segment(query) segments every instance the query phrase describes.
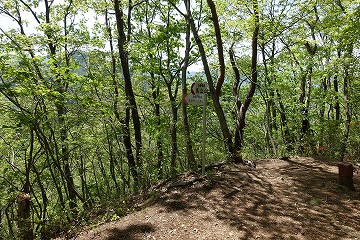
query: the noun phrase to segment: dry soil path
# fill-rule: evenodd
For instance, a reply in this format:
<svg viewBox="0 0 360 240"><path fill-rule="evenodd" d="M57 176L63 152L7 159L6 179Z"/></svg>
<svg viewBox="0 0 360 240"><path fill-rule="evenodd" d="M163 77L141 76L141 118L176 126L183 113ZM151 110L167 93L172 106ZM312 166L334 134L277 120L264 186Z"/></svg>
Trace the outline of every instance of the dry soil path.
<svg viewBox="0 0 360 240"><path fill-rule="evenodd" d="M130 240L153 239L179 240L212 239L311 239L360 239L360 174L355 174L354 179L356 191L351 191L344 187L338 185L336 163L304 158L294 157L287 160L274 159L258 160L256 170L240 165L228 165L219 170L215 170L203 179L199 179L195 174L187 174L178 179L158 187L156 197L146 202L139 210L116 221L107 223L90 230L85 230L76 236L75 240L113 240L121 239ZM184 183L194 183L186 186L176 186Z"/></svg>

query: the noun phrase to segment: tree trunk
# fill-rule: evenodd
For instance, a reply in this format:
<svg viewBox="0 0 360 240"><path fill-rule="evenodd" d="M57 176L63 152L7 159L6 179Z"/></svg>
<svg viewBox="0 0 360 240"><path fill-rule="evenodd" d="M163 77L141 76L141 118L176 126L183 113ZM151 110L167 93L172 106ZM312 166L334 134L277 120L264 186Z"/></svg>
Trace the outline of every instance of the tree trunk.
<svg viewBox="0 0 360 240"><path fill-rule="evenodd" d="M76 192L73 179L72 173L70 168L69 157L69 150L67 142L68 138L67 133L67 127L65 121L66 110L65 105L65 101L62 96L59 102L61 103L56 104L60 129L61 154L61 159L62 159L64 175L67 186L69 201L69 206L72 213L76 215L77 213L77 209L76 211L77 205ZM66 91L58 91L62 94Z"/></svg>
<svg viewBox="0 0 360 240"><path fill-rule="evenodd" d="M6 218L7 226L9 233L10 236L14 236L15 234L14 235L13 224L13 219L15 218L12 213L10 216L9 211L9 209L13 210L12 204L8 204L8 205L5 209L5 214Z"/></svg>
<svg viewBox="0 0 360 240"><path fill-rule="evenodd" d="M161 122L160 109L160 105L158 101L159 94L160 90L158 85L157 87L155 81L155 77L153 73L151 73L152 83L152 95L154 103L154 108L156 120L157 130L161 132ZM164 157L162 143L162 138L161 134L157 133L156 136L157 156L157 165L158 177L162 179L163 171L163 163Z"/></svg>
<svg viewBox="0 0 360 240"><path fill-rule="evenodd" d="M193 150L192 145L190 130L187 111L187 106L183 101L182 103L182 114L184 130L186 148L187 164L190 168L194 170L197 166ZM185 51L184 62L182 68L182 93L184 97L187 93L187 69L189 64L190 50L191 43L190 40L190 30L191 32L189 19L186 19L187 26L186 24ZM188 13L189 11L189 6L190 8L189 0L186 6Z"/></svg>
<svg viewBox="0 0 360 240"><path fill-rule="evenodd" d="M241 106L238 110L236 120L235 126L235 130L234 149L238 153L235 159L234 158L235 162L242 162L243 160L241 154L242 145L244 140L244 129L246 125L245 120L246 113L250 105L253 96L255 92L257 81L257 50L259 30L259 11L258 4L257 0L252 1L254 13L254 19L255 27L253 32L252 41L252 49L251 72L251 82L249 90L245 99Z"/></svg>
<svg viewBox="0 0 360 240"><path fill-rule="evenodd" d="M335 120L339 121L340 119L340 106L338 94L339 93L338 80L337 75L335 75L334 77L333 86L334 84L335 98L335 107L334 105L335 111Z"/></svg>
<svg viewBox="0 0 360 240"><path fill-rule="evenodd" d="M116 191L116 196L120 196L120 189L117 180L115 170L116 162L116 158L114 155L112 139L111 140L107 131L107 137L108 147L109 161L110 175L115 187ZM106 126L103 127L107 128Z"/></svg>
<svg viewBox="0 0 360 240"><path fill-rule="evenodd" d="M303 116L301 128L302 137L304 137L308 132L310 128L309 113L310 104L311 96L311 90L312 86L311 85L312 71L312 67L310 67L306 79L306 84L304 89L303 90L304 95L306 96L306 101L304 98L301 103L303 105L302 118Z"/></svg>
<svg viewBox="0 0 360 240"><path fill-rule="evenodd" d="M30 219L31 197L29 193L21 192L19 192L17 196L18 210L18 225L20 232L20 239L25 240L33 240L34 238L32 225L30 221Z"/></svg>
<svg viewBox="0 0 360 240"><path fill-rule="evenodd" d="M114 6L115 10L116 22L118 33L118 45L123 75L125 88L126 97L128 102L127 108L131 110L131 114L133 123L134 132L136 144L136 161L139 168L142 164L141 163L141 151L142 145L141 128L140 119L137 106L135 97L132 86L130 70L128 57L128 53L126 44L127 42L125 32L125 26L124 19L125 17L123 13L123 8L120 0L114 0ZM130 135L130 132L127 133Z"/></svg>
<svg viewBox="0 0 360 240"><path fill-rule="evenodd" d="M1 208L0 213L0 240L3 240L3 234L2 234L4 230L3 223L3 213L4 207L2 203L0 201L0 210Z"/></svg>
<svg viewBox="0 0 360 240"><path fill-rule="evenodd" d="M35 126L35 131L38 139L45 151L46 157L46 161L48 164L49 169L51 177L55 186L56 190L57 191L60 203L66 215L68 222L70 222L70 218L67 211L66 210L65 201L62 190L61 184L59 184L59 180L56 176L56 174L55 170L56 168L59 172L61 181L63 186L67 185L64 179L64 174L60 164L60 160L57 153L55 153L54 154L54 150L57 152L57 147L53 130L50 127L50 131L53 136L52 137L54 140L55 149L54 149L49 145L51 145L51 137L49 140L46 136L43 130L39 126ZM55 166L55 169L53 169L52 165L56 165Z"/></svg>
<svg viewBox="0 0 360 240"><path fill-rule="evenodd" d="M272 148L275 155L277 154L276 146L275 146L272 135L273 129L277 130L276 129L276 110L274 104L274 91L271 86L272 84L272 76L270 76L270 71L269 73L267 58L265 50L265 46L266 45L262 44L260 46L261 50L264 68L265 74L265 91L266 95L264 99L265 105L265 139L266 147L268 148ZM275 56L275 39L273 42L272 55L270 56L271 62L272 66L273 64L273 60Z"/></svg>
<svg viewBox="0 0 360 240"><path fill-rule="evenodd" d="M88 209L92 207L94 203L93 199L92 198L91 193L87 184L86 171L84 158L81 152L79 157L80 159L80 165L78 169L81 182L82 195L86 201L85 207Z"/></svg>
<svg viewBox="0 0 360 240"><path fill-rule="evenodd" d="M66 106L66 102L64 94L67 92L68 84L65 80L67 72L63 75L55 71L54 73L56 78L55 89L59 94L59 98L55 104L57 112L57 116L60 135L61 155L60 157L62 161L63 167L63 171L67 189L68 193L69 206L73 214L76 215L77 213L77 203L76 198L77 194L75 188L72 173L70 167L69 158L69 154L70 154L67 141L68 141L68 127L65 120L67 112ZM58 69L58 64L56 58L57 51L57 47L55 43L54 44L55 39L50 29L45 32L48 39L48 45L50 52L50 57L54 60L53 65L54 69ZM50 24L50 8L52 4L45 0L45 20L47 24ZM67 38L67 16L68 12L66 12L64 18L64 37ZM69 58L67 49L67 45L65 44L64 50L66 66L69 66ZM69 1L69 8L73 2Z"/></svg>
<svg viewBox="0 0 360 240"><path fill-rule="evenodd" d="M163 174L163 160L164 162L163 144L161 130L161 119L159 99L158 100L160 93L160 87L154 72L152 69L150 72L152 96L154 110L156 121L157 128L156 128L158 132L156 134L157 162L157 166L158 178L162 178ZM147 36L150 40L152 38L152 34L151 30L150 21L153 20L153 15L149 15L148 7L149 2L147 0L146 5L147 3L146 8L145 19L147 30ZM154 59L154 55L150 52L149 51L148 56L152 63Z"/></svg>
<svg viewBox="0 0 360 240"><path fill-rule="evenodd" d="M103 180L103 184L104 186L105 184L106 188L103 187L107 194L107 196L111 196L111 189L109 181L109 176L108 178L107 171L105 169L103 162L104 162L101 155L99 154L97 154L98 164L98 170L99 168L102 175ZM100 149L98 148L96 148L96 152L100 153Z"/></svg>
<svg viewBox="0 0 360 240"><path fill-rule="evenodd" d="M218 17L214 3L212 0L207 1L211 11L213 21L217 44L219 63L219 74L215 89L212 76L210 70L206 53L200 37L196 28L194 20L191 13L190 8L187 7L187 19L190 23L191 29L198 47L202 62L205 74L209 87L209 89L214 108L219 121L220 127L223 135L225 146L229 156L232 157L234 156L232 136L228 127L224 112L219 100L221 88L224 81L225 67L223 55L223 50L220 29L219 24ZM190 4L185 0L185 4L189 5Z"/></svg>
<svg viewBox="0 0 360 240"><path fill-rule="evenodd" d="M172 114L171 139L172 143L171 144L172 148L171 153L171 175L175 175L176 171L176 164L178 151L177 136L177 129L178 111L178 107L174 105L175 103L176 102L172 102Z"/></svg>
<svg viewBox="0 0 360 240"><path fill-rule="evenodd" d="M317 51L317 48L315 32L315 27L319 19L318 14L317 7L317 3L315 2L313 7L315 18L315 23L313 20L312 22L306 21L310 29L312 40L315 43L312 47L308 40L304 44L308 53L310 57L310 62L306 68L306 71L302 79L301 88L302 92L300 102L302 110L302 114L301 135L301 141L307 135L310 129L310 123L309 116L311 96L312 84L312 78L314 61L314 57ZM303 141L300 147L301 152L305 151L304 150ZM306 96L306 101L305 99Z"/></svg>
<svg viewBox="0 0 360 240"><path fill-rule="evenodd" d="M122 126L123 142L126 150L125 150L128 161L131 174L133 177L135 185L137 185L139 182L139 178L135 160L132 150L131 138L130 133L129 123L130 119L130 109L128 108L126 108L126 114L125 119L122 119L121 122Z"/></svg>
<svg viewBox="0 0 360 240"><path fill-rule="evenodd" d="M33 159L34 141L34 131L31 126L30 133L30 137L29 144L30 148L29 152L29 156L26 162L25 182L23 187L23 191L18 193L17 197L18 209L17 213L18 215L18 225L20 232L20 239L25 240L33 240L34 238L33 230L33 226L31 222L31 204L30 187L31 189L30 182L30 175L31 169L34 163Z"/></svg>
<svg viewBox="0 0 360 240"><path fill-rule="evenodd" d="M327 95L327 81L328 77L324 77L326 78L323 78L321 85L321 92L323 93L322 98L322 100L323 98L324 100ZM324 121L325 119L325 102L322 102L320 105L320 115L321 121Z"/></svg>
<svg viewBox="0 0 360 240"><path fill-rule="evenodd" d="M32 168L33 170L33 171L36 175L36 179L38 184L40 188L42 199L43 209L41 217L41 220L45 221L47 212L48 198L46 192L46 190L43 183L42 183L39 171L35 168L35 166L34 164Z"/></svg>
<svg viewBox="0 0 360 240"><path fill-rule="evenodd" d="M176 164L178 152L177 135L177 131L178 111L178 106L176 102L176 97L178 92L179 82L180 81L176 81L175 90L174 95L172 92L172 83L174 82L174 78L176 78L176 76L171 76L171 80L166 82L164 74L163 77L165 81L167 86L168 94L171 104L172 119L171 120L171 128L170 132L171 138L171 161L170 163L171 169L170 171L173 176L176 172Z"/></svg>
<svg viewBox="0 0 360 240"><path fill-rule="evenodd" d="M349 96L350 84L350 63L346 63L344 67L345 67L344 72L344 82L343 86L344 104L344 109L346 118L345 123L345 127L340 152L339 161L343 161L344 157L346 153L347 144L350 131L350 125L352 116L351 115L351 108ZM344 55L348 58L352 58L353 52L353 45L351 44L347 46L347 53Z"/></svg>
<svg viewBox="0 0 360 240"><path fill-rule="evenodd" d="M281 127L283 139L286 146L286 150L289 152L293 151L294 149L294 137L292 136L287 123L287 119L285 111L285 108L281 98L281 96L278 90L276 92L279 105L280 118L281 122Z"/></svg>

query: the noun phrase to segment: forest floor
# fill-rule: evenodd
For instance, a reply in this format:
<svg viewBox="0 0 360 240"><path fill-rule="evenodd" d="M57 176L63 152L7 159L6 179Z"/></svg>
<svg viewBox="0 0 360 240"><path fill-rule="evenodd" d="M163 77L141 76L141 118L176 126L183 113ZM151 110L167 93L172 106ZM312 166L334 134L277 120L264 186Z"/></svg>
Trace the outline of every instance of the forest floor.
<svg viewBox="0 0 360 240"><path fill-rule="evenodd" d="M257 160L255 169L242 165L229 164L210 172L203 178L196 174L184 174L175 179L163 183L153 188L152 197L137 206L138 211L132 213L115 221L106 223L90 229L84 229L71 239L82 240L116 240L120 239L133 240L149 239L184 240L202 239L206 240L239 239L344 239L360 239L360 173L354 173L354 185L357 191L352 191L338 184L337 163L309 158L292 157L286 160L275 159Z"/></svg>

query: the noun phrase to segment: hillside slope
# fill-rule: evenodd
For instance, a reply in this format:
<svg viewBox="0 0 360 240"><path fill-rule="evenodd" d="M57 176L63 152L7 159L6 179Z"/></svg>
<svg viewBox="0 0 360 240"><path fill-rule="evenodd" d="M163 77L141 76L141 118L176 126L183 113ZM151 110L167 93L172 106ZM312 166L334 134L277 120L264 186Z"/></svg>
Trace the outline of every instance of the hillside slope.
<svg viewBox="0 0 360 240"><path fill-rule="evenodd" d="M189 240L196 239L307 239L360 239L360 174L355 174L354 179L356 191L351 191L344 187L338 185L336 163L316 160L309 158L294 157L287 160L271 159L257 161L257 168L253 169L240 165L228 165L214 171L203 178L193 174L183 175L179 179L165 183L157 188L153 198L143 204L142 209L113 222L107 223L90 230L85 230L77 235L74 239L81 240L95 239L100 240L107 240L124 239L129 240L152 239L164 239L168 240L185 239Z"/></svg>

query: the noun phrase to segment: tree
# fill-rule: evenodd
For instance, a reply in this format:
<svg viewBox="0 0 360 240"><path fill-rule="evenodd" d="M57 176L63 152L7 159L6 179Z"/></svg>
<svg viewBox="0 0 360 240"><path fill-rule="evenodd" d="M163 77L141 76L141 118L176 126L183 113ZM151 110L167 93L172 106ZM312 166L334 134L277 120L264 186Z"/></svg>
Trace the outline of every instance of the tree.
<svg viewBox="0 0 360 240"><path fill-rule="evenodd" d="M186 22L186 29L185 44L185 48L184 63L183 61L181 76L182 74L182 94L184 97L187 93L187 69L189 65L190 59L190 55L191 45L190 38L191 28L189 19L187 17ZM192 170L196 167L196 164L191 140L190 129L188 118L187 110L187 106L183 101L182 106L183 121L184 129L185 140L186 142L186 147L188 163L188 164ZM189 12L190 4L189 0L187 0L186 4L185 5L187 9L186 11Z"/></svg>
<svg viewBox="0 0 360 240"><path fill-rule="evenodd" d="M359 70L359 1L302 0L292 1L272 0L267 2L230 0L219 1L109 0L84 2L78 0L52 1L9 1L0 2L0 16L16 25L1 25L0 30L0 214L1 238L20 237L24 239L45 238L54 235L60 228L65 230L75 221L86 219L104 208L115 214L109 218L121 216L134 193L162 179L186 170L197 170L196 153L200 146L201 132L198 127L201 110L181 103L181 94L187 94L189 85L193 82L207 81L210 87L207 120L208 164L229 159L239 162L250 158L294 154L309 155L331 159L353 161L359 153ZM189 67L198 61L203 68L189 75ZM84 18L86 14L92 14L93 22Z"/></svg>
<svg viewBox="0 0 360 240"><path fill-rule="evenodd" d="M126 147L127 156L130 166L135 182L139 181L138 177L138 173L136 171L136 163L133 156L130 135L129 123L130 111L132 117L134 128L134 132L136 144L136 159L138 167L142 166L141 165L141 150L142 146L141 133L141 128L140 119L136 102L135 96L133 90L131 79L130 69L128 57L127 42L129 42L131 35L131 25L128 25L128 32L126 36L125 31L125 25L122 1L114 0L114 5L116 20L116 24L118 32L118 47L122 69L123 76L124 80L125 91L128 103L126 109L126 116L123 123L125 128L123 129L124 135L124 143ZM130 0L128 8L129 10L128 18L128 22L132 21L131 20L131 12L132 6Z"/></svg>
<svg viewBox="0 0 360 240"><path fill-rule="evenodd" d="M215 5L213 1L209 0L207 2L211 12L211 19L213 23L215 34L217 49L218 54L217 54L219 65L219 72L217 80L215 85L210 69L207 56L204 47L203 43L200 36L190 9L190 2L184 1L186 8L187 14L183 14L187 20L190 24L191 30L200 53L201 59L203 66L205 75L209 86L210 94L216 114L218 118L224 141L228 153L231 157L235 156L234 152L232 136L229 129L222 107L220 103L220 94L225 75L225 66L222 40L218 17Z"/></svg>
<svg viewBox="0 0 360 240"><path fill-rule="evenodd" d="M234 143L234 148L236 152L241 152L242 144L244 140L244 129L246 125L245 120L246 113L249 107L255 92L257 81L258 76L257 69L257 56L259 28L260 28L259 21L259 8L257 0L253 0L252 3L254 19L254 27L252 39L252 47L251 70L251 81L249 90L247 95L243 103L239 102L240 100L238 95L240 83L240 74L235 63L233 51L231 48L230 53L231 62L235 73L235 78L236 80L233 86L233 92L237 101L236 103L237 109L237 113L235 126ZM242 161L242 157L240 154L236 160L234 161L238 162Z"/></svg>

